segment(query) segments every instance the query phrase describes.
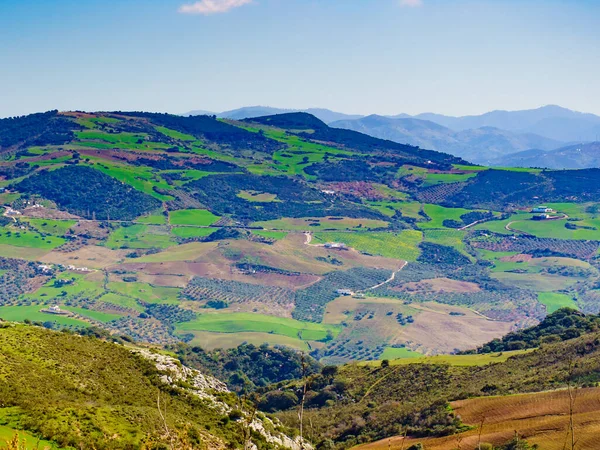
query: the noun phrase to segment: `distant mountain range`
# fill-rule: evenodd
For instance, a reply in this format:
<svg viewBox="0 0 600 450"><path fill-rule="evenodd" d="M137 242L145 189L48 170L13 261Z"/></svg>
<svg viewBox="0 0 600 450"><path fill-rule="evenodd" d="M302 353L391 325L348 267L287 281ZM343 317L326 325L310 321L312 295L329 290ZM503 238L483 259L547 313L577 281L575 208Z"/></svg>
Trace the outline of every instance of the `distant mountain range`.
<svg viewBox="0 0 600 450"><path fill-rule="evenodd" d="M340 120L349 120L358 119L365 116L340 113L322 108L294 109L286 109L263 106L250 106L219 113L210 112L202 110L196 110L183 114L184 116L205 115L215 115L220 118L225 118L235 120L240 120L265 116L296 112L306 112L318 118L324 122L329 123Z"/></svg>
<svg viewBox="0 0 600 450"><path fill-rule="evenodd" d="M366 116L347 114L320 108L299 109L284 109L261 106L246 107L215 114L219 117L237 120L293 112L306 112L315 116L332 127L354 130L376 137L449 153L482 164L504 164L508 161L528 161L529 155L546 154L553 150L576 147L575 143L584 143L597 141L600 134L600 116L573 111L556 105L549 105L535 109L516 111L493 111L479 115L456 117L432 113L425 113L416 115L400 114L393 116L370 115ZM548 168L558 164L568 164L563 167L590 167L594 158L579 159L576 153L567 159L554 156L548 161ZM536 150L511 159L505 159L507 156L531 150ZM185 115L207 114L207 111L191 111Z"/></svg>
<svg viewBox="0 0 600 450"><path fill-rule="evenodd" d="M480 164L487 164L494 159L513 153L534 148L546 150L551 150L565 144L558 141L534 134L517 133L488 126L479 128L456 131L428 120L424 120L412 118L393 118L374 115L355 120L347 120L332 122L331 127L349 129L385 139L449 153Z"/></svg>
<svg viewBox="0 0 600 450"><path fill-rule="evenodd" d="M600 117L593 114L576 112L556 105L549 105L535 109L518 111L507 111L497 110L480 115L455 117L429 113L419 114L413 118L429 120L457 131L491 126L497 128L520 133L532 133L563 142L576 141L594 141L600 132ZM403 118L407 115L399 115L398 118Z"/></svg>
<svg viewBox="0 0 600 450"><path fill-rule="evenodd" d="M492 161L492 165L503 166L540 167L554 169L579 169L600 167L600 142L593 142L591 143L571 145L552 151L547 151L534 149L516 153L505 156Z"/></svg>

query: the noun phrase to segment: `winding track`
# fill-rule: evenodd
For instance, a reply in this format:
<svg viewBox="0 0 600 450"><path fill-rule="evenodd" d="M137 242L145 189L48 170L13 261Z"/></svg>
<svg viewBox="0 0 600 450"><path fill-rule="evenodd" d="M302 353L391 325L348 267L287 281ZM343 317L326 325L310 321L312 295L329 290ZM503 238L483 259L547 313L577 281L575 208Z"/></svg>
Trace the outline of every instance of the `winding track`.
<svg viewBox="0 0 600 450"><path fill-rule="evenodd" d="M511 225L515 223L523 221L524 220L515 220L510 222L505 225L505 229L512 232L532 236L531 234L523 231L511 228ZM553 221L562 220L566 220L570 217L568 215L563 213L562 216L552 217L545 220Z"/></svg>

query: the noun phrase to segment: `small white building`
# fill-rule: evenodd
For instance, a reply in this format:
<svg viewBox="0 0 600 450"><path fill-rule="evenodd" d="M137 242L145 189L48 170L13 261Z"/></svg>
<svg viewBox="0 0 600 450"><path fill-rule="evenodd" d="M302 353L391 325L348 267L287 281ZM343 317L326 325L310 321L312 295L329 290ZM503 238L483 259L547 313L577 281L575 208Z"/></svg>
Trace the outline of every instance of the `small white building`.
<svg viewBox="0 0 600 450"><path fill-rule="evenodd" d="M336 292L339 295L345 296L349 296L353 295L353 291L349 289L337 289Z"/></svg>
<svg viewBox="0 0 600 450"><path fill-rule="evenodd" d="M347 249L347 248L346 244L342 243L330 242L324 244L324 247L330 249Z"/></svg>
<svg viewBox="0 0 600 450"><path fill-rule="evenodd" d="M553 212L553 209L545 206L539 206L534 208L530 211L533 213L549 213Z"/></svg>

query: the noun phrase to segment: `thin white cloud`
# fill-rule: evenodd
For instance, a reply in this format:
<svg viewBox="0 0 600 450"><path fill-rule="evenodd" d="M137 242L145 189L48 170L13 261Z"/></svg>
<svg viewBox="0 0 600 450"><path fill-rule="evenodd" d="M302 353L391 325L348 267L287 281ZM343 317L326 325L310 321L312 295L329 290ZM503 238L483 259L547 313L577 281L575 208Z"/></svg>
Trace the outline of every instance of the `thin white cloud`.
<svg viewBox="0 0 600 450"><path fill-rule="evenodd" d="M186 4L182 5L179 9L179 12L185 14L197 14L208 15L221 13L225 13L235 8L243 6L252 2L252 0L201 0L194 3Z"/></svg>
<svg viewBox="0 0 600 450"><path fill-rule="evenodd" d="M399 2L401 7L408 7L412 8L419 7L423 6L423 0L400 0L400 2Z"/></svg>

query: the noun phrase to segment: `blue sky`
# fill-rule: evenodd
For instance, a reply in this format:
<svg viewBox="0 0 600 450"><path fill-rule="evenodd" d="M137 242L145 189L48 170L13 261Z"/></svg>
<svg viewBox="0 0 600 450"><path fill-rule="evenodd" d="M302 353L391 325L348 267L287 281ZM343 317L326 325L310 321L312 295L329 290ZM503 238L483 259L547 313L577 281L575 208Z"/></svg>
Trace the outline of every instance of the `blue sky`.
<svg viewBox="0 0 600 450"><path fill-rule="evenodd" d="M410 114L429 111L454 115L475 114L494 109L525 109L552 103L600 115L600 26L600 0L199 0L0 0L0 117L51 109L114 110L146 110L179 113L194 109L218 111L256 104L291 108L324 107L349 113Z"/></svg>

